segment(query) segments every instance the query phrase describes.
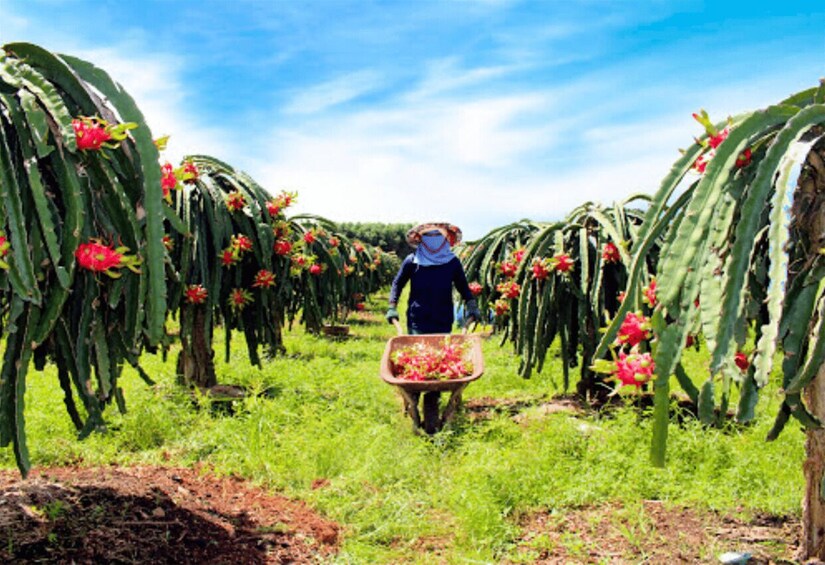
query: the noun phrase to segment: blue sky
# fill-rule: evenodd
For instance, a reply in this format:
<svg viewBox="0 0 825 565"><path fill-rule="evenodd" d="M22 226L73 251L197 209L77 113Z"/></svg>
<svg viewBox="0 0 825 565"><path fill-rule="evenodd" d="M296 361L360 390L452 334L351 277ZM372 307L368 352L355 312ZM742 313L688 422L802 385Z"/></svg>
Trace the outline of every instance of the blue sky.
<svg viewBox="0 0 825 565"><path fill-rule="evenodd" d="M637 192L653 192L679 154L702 131L690 114L705 107L715 119L766 106L825 78L825 2L781 2L577 1L457 0L429 1L145 0L0 0L0 43L30 41L51 50L85 58L104 68L136 98L155 136L172 135L166 157L174 161L186 154L209 154L247 172L270 191L297 190L298 210L340 221L414 222L435 219L457 223L470 239L518 219L553 220L589 199L609 203Z"/></svg>

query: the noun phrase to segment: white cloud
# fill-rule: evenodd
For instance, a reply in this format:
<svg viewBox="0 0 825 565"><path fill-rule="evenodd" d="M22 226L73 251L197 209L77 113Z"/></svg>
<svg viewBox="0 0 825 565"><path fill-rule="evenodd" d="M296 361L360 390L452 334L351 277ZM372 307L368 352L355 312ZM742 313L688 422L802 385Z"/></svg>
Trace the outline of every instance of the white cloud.
<svg viewBox="0 0 825 565"><path fill-rule="evenodd" d="M485 167L503 166L517 158L524 150L539 145L542 141L540 132L528 129L518 130L508 127L508 122L525 110L540 103L538 100L531 101L514 97L510 99L486 100L458 106L453 113L447 115L436 130L444 140L444 149L460 163Z"/></svg>
<svg viewBox="0 0 825 565"><path fill-rule="evenodd" d="M476 238L498 226L524 218L546 221L556 220L587 200L608 204L638 192L653 193L679 155L678 148L688 146L700 130L689 115L693 108L684 108L678 99L650 113L632 105L635 99L677 99L667 87L643 93L625 87L620 74L601 73L546 90L522 89L516 94L485 95L474 90L456 98L452 93L431 91L426 97L402 95L384 108L341 115L273 130L266 159L250 164L250 172L272 191L287 188L299 191L299 210L342 221L413 222L430 218L450 220L460 225L468 238ZM616 115L625 107L634 115Z"/></svg>
<svg viewBox="0 0 825 565"><path fill-rule="evenodd" d="M354 99L381 86L382 81L380 75L373 71L366 70L350 73L332 80L301 91L294 96L285 106L283 111L288 114L314 114Z"/></svg>
<svg viewBox="0 0 825 565"><path fill-rule="evenodd" d="M515 70L518 66L499 66L479 67L468 69L461 68L457 58L452 57L430 62L424 70L423 77L418 87L406 96L412 100L425 98L464 88L480 85L493 79L499 78Z"/></svg>
<svg viewBox="0 0 825 565"><path fill-rule="evenodd" d="M530 158L539 149L558 144L568 122L551 122L552 97L539 93L526 95L469 101L439 100L437 104L403 105L382 111L371 111L274 132L265 160L251 164L250 173L273 192L285 188L299 191L299 209L340 221L410 222L435 218L453 221L461 226L468 238L478 237L497 226L526 217L541 220L557 219L585 200L611 201L641 190L651 192L677 156L678 139L684 137L677 120L642 123L618 127L594 127L581 132L582 145L575 150L591 156L585 167L555 171ZM542 119L524 122L535 114Z"/></svg>

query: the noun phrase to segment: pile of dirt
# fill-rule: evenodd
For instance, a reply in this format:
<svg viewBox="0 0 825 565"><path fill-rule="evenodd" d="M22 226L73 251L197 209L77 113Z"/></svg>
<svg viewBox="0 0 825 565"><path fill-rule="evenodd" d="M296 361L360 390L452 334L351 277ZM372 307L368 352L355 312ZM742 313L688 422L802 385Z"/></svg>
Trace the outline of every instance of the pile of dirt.
<svg viewBox="0 0 825 565"><path fill-rule="evenodd" d="M794 553L799 544L800 522L794 518L771 516L759 516L747 521L706 511L668 505L657 501L646 501L628 508L618 504L607 504L572 510L533 514L522 521L523 534L517 544L518 562L541 563L633 563L660 564L685 563L720 563L720 557L726 553L750 554L749 565L793 563Z"/></svg>
<svg viewBox="0 0 825 565"><path fill-rule="evenodd" d="M0 471L0 562L31 563L270 563L312 563L326 560L337 551L339 529L336 524L316 514L304 504L275 495L235 477L220 477L185 468L141 467L113 467L100 468L51 468L34 471L25 481L14 471Z"/></svg>

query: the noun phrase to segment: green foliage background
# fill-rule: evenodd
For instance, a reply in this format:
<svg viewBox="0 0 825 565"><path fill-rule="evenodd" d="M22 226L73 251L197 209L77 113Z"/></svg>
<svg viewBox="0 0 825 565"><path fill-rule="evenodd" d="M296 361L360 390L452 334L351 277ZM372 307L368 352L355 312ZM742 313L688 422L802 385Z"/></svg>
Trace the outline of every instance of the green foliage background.
<svg viewBox="0 0 825 565"><path fill-rule="evenodd" d="M385 252L394 252L401 260L413 251L406 241L406 233L417 224L411 223L350 222L340 222L336 224L339 231L351 240L360 240L373 246L381 247Z"/></svg>

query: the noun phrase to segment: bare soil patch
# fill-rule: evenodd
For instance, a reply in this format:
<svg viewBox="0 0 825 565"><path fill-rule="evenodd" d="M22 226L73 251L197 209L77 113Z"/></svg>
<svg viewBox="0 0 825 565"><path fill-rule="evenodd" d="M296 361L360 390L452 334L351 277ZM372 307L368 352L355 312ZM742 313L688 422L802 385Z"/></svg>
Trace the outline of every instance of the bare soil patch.
<svg viewBox="0 0 825 565"><path fill-rule="evenodd" d="M707 511L669 505L656 501L644 501L638 505L626 506L610 504L552 513L537 513L522 520L523 533L511 562L551 564L562 563L604 563L617 564L634 563L657 564L690 563L720 563L720 556L726 552L751 554L748 565L793 563L794 553L798 545L801 526L797 518L770 516L757 516L748 521Z"/></svg>
<svg viewBox="0 0 825 565"><path fill-rule="evenodd" d="M318 563L330 560L338 550L339 526L315 513L303 503L275 495L236 477L217 477L196 469L116 466L100 468L51 468L37 470L25 481L14 471L0 471L0 562L29 563L192 563L215 564ZM510 556L510 563L616 563L720 563L719 556L726 552L750 553L750 565L792 563L801 528L798 518L761 515L749 520L653 501L630 505L613 504L532 514L521 520L522 534ZM439 563L441 540L429 540L420 549ZM326 481L318 481L314 488L326 487Z"/></svg>
<svg viewBox="0 0 825 565"><path fill-rule="evenodd" d="M14 471L0 470L0 562L31 563L249 563L316 563L327 559L337 551L339 526L318 515L303 503L275 495L236 477L217 477L195 469L155 467L113 467L99 468L48 468L36 470L25 481Z"/></svg>

